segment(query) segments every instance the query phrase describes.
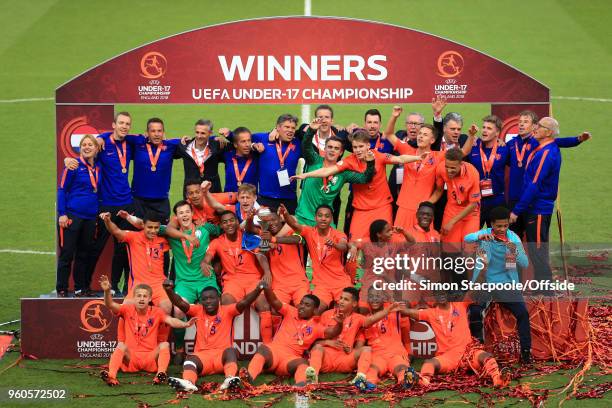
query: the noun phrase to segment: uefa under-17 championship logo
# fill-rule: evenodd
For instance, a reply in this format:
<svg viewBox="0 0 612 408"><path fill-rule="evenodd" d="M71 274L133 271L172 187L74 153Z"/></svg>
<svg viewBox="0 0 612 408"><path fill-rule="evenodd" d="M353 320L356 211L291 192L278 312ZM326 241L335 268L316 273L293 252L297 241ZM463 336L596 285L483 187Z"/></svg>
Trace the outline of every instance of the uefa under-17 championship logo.
<svg viewBox="0 0 612 408"><path fill-rule="evenodd" d="M464 60L461 54L455 51L445 51L438 57L437 66L438 72L436 74L444 78L453 78L459 75L463 72L464 66Z"/></svg>
<svg viewBox="0 0 612 408"><path fill-rule="evenodd" d="M141 72L141 76L148 79L157 79L161 77L166 73L167 69L167 60L164 55L158 52L149 52L142 57L140 65Z"/></svg>
<svg viewBox="0 0 612 408"><path fill-rule="evenodd" d="M98 333L107 329L110 325L113 319L112 315L102 300L94 300L86 303L82 308L80 313L81 325L82 323L81 329L91 333Z"/></svg>

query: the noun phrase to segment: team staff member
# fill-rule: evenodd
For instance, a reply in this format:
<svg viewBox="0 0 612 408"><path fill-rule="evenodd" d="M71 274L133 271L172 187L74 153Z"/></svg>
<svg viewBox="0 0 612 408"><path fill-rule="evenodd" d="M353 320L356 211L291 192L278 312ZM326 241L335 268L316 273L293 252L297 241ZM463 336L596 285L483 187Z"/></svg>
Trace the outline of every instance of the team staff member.
<svg viewBox="0 0 612 408"><path fill-rule="evenodd" d="M181 143L178 147L178 153L183 160L185 179L185 189L189 180L210 181L211 185L210 191L213 193L221 193L221 186L218 168L219 163L223 161L223 156L224 150L218 141L211 139L213 128L213 123L209 120L203 119L199 119L195 124L194 132L195 136L193 140L185 145Z"/></svg>
<svg viewBox="0 0 612 408"><path fill-rule="evenodd" d="M531 152L538 147L538 143L532 134L538 121L538 116L532 111L526 110L519 113L518 131L518 135L509 141L507 144L510 156L510 163L508 201L508 208L513 209L520 199L523 187L525 165L528 157ZM590 133L585 131L580 136L576 137L555 138L555 142L559 148L563 148L574 147L591 138ZM519 215L516 220L510 227L518 236L522 238L524 234L526 225L524 215Z"/></svg>
<svg viewBox="0 0 612 408"><path fill-rule="evenodd" d="M94 252L94 241L98 208L98 194L100 174L100 166L95 160L98 150L98 144L96 138L91 135L85 135L79 143L80 155L78 162L78 167L74 170L64 169L57 195L58 228L60 249L57 267L56 291L58 297L67 297L69 280L71 268L74 268L74 275L75 296L91 296L90 287L91 274L97 258Z"/></svg>
<svg viewBox="0 0 612 408"><path fill-rule="evenodd" d="M392 210L391 203L392 199L386 177L386 164L408 163L421 160L421 157L405 155L399 156L393 156L368 149L370 137L363 131L356 131L352 136L353 153L333 166L320 169L299 175L293 177L300 179L305 179L311 177L327 178L343 171L349 170L363 173L367 167L366 158L367 154L375 154L375 175L370 184L357 184L353 186L354 199L352 205L355 209L350 226L350 241L357 241L367 237L369 226L374 219L384 219L392 223Z"/></svg>
<svg viewBox="0 0 612 408"><path fill-rule="evenodd" d="M166 281L163 286L168 296L174 305L187 315L196 319L196 341L193 353L189 355L183 365L182 379L170 377L168 383L178 389L191 392L197 391L196 383L199 375L203 376L223 373L226 377L219 390L224 390L238 385L241 380L237 377L238 369L237 363L238 357L237 352L233 345L233 334L234 318L240 314L252 304L259 295L262 289L259 285L245 296L240 302L220 306L220 297L216 287L208 286L202 289L198 296L200 300L199 304L191 304L174 291L172 281Z"/></svg>
<svg viewBox="0 0 612 408"><path fill-rule="evenodd" d="M502 126L502 120L495 115L490 115L483 118L482 131L481 138L474 144L468 157L468 161L478 170L480 178L481 208L480 209L480 228L485 222L489 224L489 212L494 208L505 204L505 179L506 167L509 163L509 151L507 145L500 143L499 138Z"/></svg>
<svg viewBox="0 0 612 408"><path fill-rule="evenodd" d="M491 210L489 215L491 227L466 235L465 241L471 243L478 243L480 250L486 254L485 258L487 262L486 271L477 267L474 273L473 279L477 280L479 274L486 273L486 281L490 283L503 283L520 282L517 267L524 268L528 267L528 259L520 239L516 234L509 229L509 210L504 207L496 207ZM521 350L521 362L530 363L531 338L529 316L521 291L504 290L487 294L486 298L480 299L478 303L472 304L469 309L470 321L470 330L473 336L484 342L482 315L491 299L508 309L516 317Z"/></svg>
<svg viewBox="0 0 612 408"><path fill-rule="evenodd" d="M102 150L97 157L97 161L103 170L100 175L99 202L99 211L112 213L112 221L122 229L126 230L133 229L129 223L116 215L122 210L131 214L135 213L135 208L128 176L130 163L133 154L132 147L125 139L130 130L132 118L128 112L123 111L116 114L112 124L113 131L100 134L97 138ZM127 292L128 275L130 267L125 244L113 238L114 247L111 265L111 280L112 290L115 295L121 294L119 283L123 274L124 280L123 293ZM98 235L94 244L93 258L97 261L105 246L110 235L105 228L98 228ZM71 158L65 158L65 165L71 170L75 170L79 163ZM89 273L91 277L95 268L95 262L93 262Z"/></svg>
<svg viewBox="0 0 612 408"><path fill-rule="evenodd" d="M270 140L270 133L259 133L252 136L253 142L262 145L264 149L259 154L259 170L258 197L260 205L267 207L275 212L278 207L282 202L293 214L297 208L296 181L291 181L290 177L295 175L298 163L301 156L301 142L294 137L298 118L290 114L283 114L278 117L275 129L278 136L275 140Z"/></svg>
<svg viewBox="0 0 612 408"><path fill-rule="evenodd" d="M302 225L315 226L315 209L321 205L325 204L333 207L336 203L342 189L345 183L368 184L374 176L375 170L374 154L366 156L367 165L364 172L345 171L325 178L309 178L303 181L302 188L295 216ZM315 146L311 142L316 135L322 123L317 117L309 126L304 137L303 154L308 169L313 171L321 168L334 167L344 152L343 141L335 136L326 137L324 153L322 157L316 150ZM334 217L339 208L334 206Z"/></svg>
<svg viewBox="0 0 612 408"><path fill-rule="evenodd" d="M132 183L132 190L136 207L136 214L141 217L147 212L153 212L166 224L170 216L169 192L171 183L173 160L178 157L176 152L180 143L180 139L165 140L164 122L158 118L152 118L147 121L147 135L132 136L126 137L134 151L134 171Z"/></svg>
<svg viewBox="0 0 612 408"><path fill-rule="evenodd" d="M226 130L218 132L223 136L231 139L234 147L234 149L224 152L225 174L225 183L224 192L236 192L241 184L248 183L257 186L259 178L258 173L259 159L259 151L263 151L263 145L252 143L252 138L251 131L245 127L237 127L230 135Z"/></svg>
<svg viewBox="0 0 612 408"><path fill-rule="evenodd" d="M515 205L510 215L510 223L516 222L518 215L525 214L526 228L526 236L529 254L534 270L534 279L539 280L552 280L552 273L549 263L548 245L550 224L553 210L558 191L559 176L561 167L561 155L558 147L554 141L555 136L559 134L559 125L557 121L549 116L540 119L533 132L533 136L539 143L538 147L531 151L525 163L525 177L520 201Z"/></svg>
<svg viewBox="0 0 612 408"><path fill-rule="evenodd" d="M118 386L117 375L119 369L124 372L136 372L140 371L157 372L153 381L154 384L160 384L166 381L167 377L166 373L170 358L169 342L158 340L159 333L166 324L174 328L186 328L194 324L195 319L185 322L169 316L160 308L150 305L152 298L152 288L145 284L139 284L134 287L134 302L125 302L121 305L113 301L111 293L111 286L107 277L103 275L100 280L101 287L104 291L104 303L112 312L121 317L127 327L122 336L124 340L118 342L116 347L111 356L108 370L101 373L102 379L110 386Z"/></svg>
<svg viewBox="0 0 612 408"><path fill-rule="evenodd" d="M306 386L306 370L309 362L302 356L316 340L324 338L329 339L336 337L342 330L344 317L341 313L335 314L336 326L326 328L314 318L319 305L319 300L316 296L311 294L305 295L296 307L291 306L279 300L267 282L261 282L267 301L273 309L283 316L283 322L275 336L273 341L262 344L248 365L248 380L251 384L264 369L280 376L293 375L295 379L295 386Z"/></svg>

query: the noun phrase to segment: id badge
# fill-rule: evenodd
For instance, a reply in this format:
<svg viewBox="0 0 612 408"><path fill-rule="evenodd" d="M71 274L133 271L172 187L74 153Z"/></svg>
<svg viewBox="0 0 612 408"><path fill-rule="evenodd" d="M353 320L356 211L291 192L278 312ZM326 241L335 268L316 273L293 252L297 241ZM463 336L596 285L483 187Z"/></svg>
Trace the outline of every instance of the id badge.
<svg viewBox="0 0 612 408"><path fill-rule="evenodd" d="M281 187L288 186L290 185L290 181L287 169L282 169L277 171L277 177L279 182L279 186Z"/></svg>
<svg viewBox="0 0 612 408"><path fill-rule="evenodd" d="M481 198L493 196L493 191L492 180L490 179L484 179L480 181Z"/></svg>
<svg viewBox="0 0 612 408"><path fill-rule="evenodd" d="M404 171L403 165L402 167L398 167L396 170L396 184L398 184L398 185L403 183Z"/></svg>

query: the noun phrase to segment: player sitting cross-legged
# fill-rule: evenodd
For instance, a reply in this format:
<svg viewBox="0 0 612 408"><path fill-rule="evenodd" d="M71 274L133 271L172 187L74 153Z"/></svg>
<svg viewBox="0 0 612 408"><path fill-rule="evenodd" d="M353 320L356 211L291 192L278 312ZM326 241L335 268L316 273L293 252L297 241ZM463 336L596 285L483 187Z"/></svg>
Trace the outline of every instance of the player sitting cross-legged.
<svg viewBox="0 0 612 408"><path fill-rule="evenodd" d="M194 318L186 322L167 316L161 308L151 305L153 289L147 284L139 284L133 288L133 303L119 304L113 301L111 293L111 284L107 277L103 275L100 280L100 285L104 292L104 303L114 313L122 317L125 323L125 341L119 341L111 357L108 370L101 373L103 380L110 386L118 385L117 373L120 368L123 372L133 372L144 371L157 373L152 383L157 384L164 383L167 377L166 372L170 358L169 342L158 342L158 331L161 324L166 324L174 328L185 328L191 326L197 320Z"/></svg>

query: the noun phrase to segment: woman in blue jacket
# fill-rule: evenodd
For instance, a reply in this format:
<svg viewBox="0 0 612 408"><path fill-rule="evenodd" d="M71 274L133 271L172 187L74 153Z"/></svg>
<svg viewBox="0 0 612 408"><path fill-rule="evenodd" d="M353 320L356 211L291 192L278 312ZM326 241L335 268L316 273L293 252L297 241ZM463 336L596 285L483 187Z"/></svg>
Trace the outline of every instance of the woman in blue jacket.
<svg viewBox="0 0 612 408"><path fill-rule="evenodd" d="M74 170L64 169L58 191L57 202L59 245L60 251L58 259L56 289L58 297L67 297L70 273L73 261L75 296L90 296L89 283L91 279L89 275L94 269L90 267L95 261L92 257L92 250L95 237L98 209L98 194L100 175L100 167L95 161L99 148L96 138L91 135L85 135L80 142L80 156L78 160L78 167Z"/></svg>

